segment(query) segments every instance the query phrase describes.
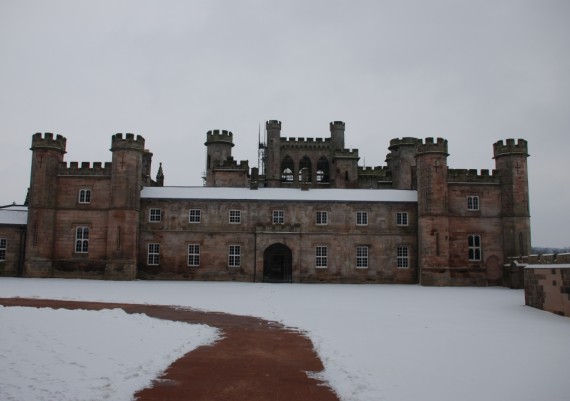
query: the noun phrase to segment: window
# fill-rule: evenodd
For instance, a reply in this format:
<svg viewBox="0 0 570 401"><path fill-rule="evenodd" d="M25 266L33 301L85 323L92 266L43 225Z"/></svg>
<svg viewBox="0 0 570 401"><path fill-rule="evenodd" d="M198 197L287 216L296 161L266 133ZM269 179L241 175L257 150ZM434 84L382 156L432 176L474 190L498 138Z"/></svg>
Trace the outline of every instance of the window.
<svg viewBox="0 0 570 401"><path fill-rule="evenodd" d="M368 225L368 212L364 211L357 211L356 214L356 225L363 226Z"/></svg>
<svg viewBox="0 0 570 401"><path fill-rule="evenodd" d="M368 263L369 247L367 246L357 246L356 249L356 267L359 268L368 268Z"/></svg>
<svg viewBox="0 0 570 401"><path fill-rule="evenodd" d="M149 212L149 221L152 222L160 222L161 220L162 215L161 214L161 209L157 208L151 208Z"/></svg>
<svg viewBox="0 0 570 401"><path fill-rule="evenodd" d="M282 210L273 210L272 215L272 220L273 224L284 224L284 211Z"/></svg>
<svg viewBox="0 0 570 401"><path fill-rule="evenodd" d="M91 190L89 189L81 189L79 192L79 203L90 203L91 199Z"/></svg>
<svg viewBox="0 0 570 401"><path fill-rule="evenodd" d="M240 224L241 222L241 211L239 210L230 210L229 213L229 223L234 224Z"/></svg>
<svg viewBox="0 0 570 401"><path fill-rule="evenodd" d="M328 253L327 250L327 246L317 246L315 255L316 256L315 263L316 268L327 268L327 257Z"/></svg>
<svg viewBox="0 0 570 401"><path fill-rule="evenodd" d="M192 223L200 223L201 221L201 210L199 209L190 209L189 212L189 222Z"/></svg>
<svg viewBox="0 0 570 401"><path fill-rule="evenodd" d="M408 247L406 246L398 246L397 249L397 267L400 268L408 268L409 266L409 254Z"/></svg>
<svg viewBox="0 0 570 401"><path fill-rule="evenodd" d="M477 196L468 196L467 199L467 206L468 210L479 210L479 197Z"/></svg>
<svg viewBox="0 0 570 401"><path fill-rule="evenodd" d="M326 211L317 211L316 214L316 224L319 225L327 225L328 223L328 212Z"/></svg>
<svg viewBox="0 0 570 401"><path fill-rule="evenodd" d="M396 215L396 221L398 226L407 226L408 224L408 213L406 212L397 212Z"/></svg>
<svg viewBox="0 0 570 401"><path fill-rule="evenodd" d="M89 237L89 228L87 227L77 227L76 229L75 252L78 253L88 253Z"/></svg>
<svg viewBox="0 0 570 401"><path fill-rule="evenodd" d="M469 235L468 240L468 252L469 260L472 261L480 261L481 259L481 237L478 235Z"/></svg>
<svg viewBox="0 0 570 401"><path fill-rule="evenodd" d="M200 245L198 244L189 244L188 247L188 266L199 266L200 264Z"/></svg>
<svg viewBox="0 0 570 401"><path fill-rule="evenodd" d="M158 265L159 263L160 249L160 244L156 243L149 243L148 246L148 253L147 264L150 265Z"/></svg>
<svg viewBox="0 0 570 401"><path fill-rule="evenodd" d="M281 170L282 174L281 176L281 180L285 182L293 182L294 178L294 173L293 175L294 167L294 163L291 157L287 156L282 160L281 165Z"/></svg>
<svg viewBox="0 0 570 401"><path fill-rule="evenodd" d="M229 247L228 262L228 266L231 267L240 267L241 263L241 246L239 245L230 245Z"/></svg>
<svg viewBox="0 0 570 401"><path fill-rule="evenodd" d="M7 240L3 238L0 238L0 261L5 261L6 259Z"/></svg>

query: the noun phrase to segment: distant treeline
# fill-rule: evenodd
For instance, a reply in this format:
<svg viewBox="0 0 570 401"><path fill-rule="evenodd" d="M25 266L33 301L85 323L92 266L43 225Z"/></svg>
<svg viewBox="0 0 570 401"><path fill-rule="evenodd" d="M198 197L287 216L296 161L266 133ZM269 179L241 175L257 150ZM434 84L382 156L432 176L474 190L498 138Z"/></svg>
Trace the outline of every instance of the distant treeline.
<svg viewBox="0 0 570 401"><path fill-rule="evenodd" d="M570 247L559 248L541 247L532 247L531 249L531 253L534 254L549 254L570 253Z"/></svg>

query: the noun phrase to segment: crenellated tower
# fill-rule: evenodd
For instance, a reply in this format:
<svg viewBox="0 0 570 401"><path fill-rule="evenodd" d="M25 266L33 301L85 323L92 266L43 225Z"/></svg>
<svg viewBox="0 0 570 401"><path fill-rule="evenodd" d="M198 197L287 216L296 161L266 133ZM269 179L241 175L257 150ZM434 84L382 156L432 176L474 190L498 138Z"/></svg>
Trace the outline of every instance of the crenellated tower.
<svg viewBox="0 0 570 401"><path fill-rule="evenodd" d="M51 133L36 133L32 138L32 162L29 195L28 224L28 232L26 242L26 255L24 269L24 274L29 277L49 277L52 271L53 261L55 220L57 207L58 167L63 162L66 151L66 138L60 135L55 136Z"/></svg>
<svg viewBox="0 0 570 401"><path fill-rule="evenodd" d="M387 157L387 161L392 172L393 189L403 189L407 190L412 189L412 168L416 163L415 157L416 155L416 146L418 142L418 138L405 137L400 139L396 138L391 140L389 148L391 152Z"/></svg>
<svg viewBox="0 0 570 401"><path fill-rule="evenodd" d="M266 122L267 144L266 178L266 185L269 187L279 187L281 180L281 121L275 120L270 120Z"/></svg>
<svg viewBox="0 0 570 401"><path fill-rule="evenodd" d="M124 136L120 132L112 137L112 145L111 202L108 219L107 244L107 262L104 276L109 279L136 279L138 237L140 206L140 194L143 184L143 169L145 149L145 142L144 137L128 133Z"/></svg>
<svg viewBox="0 0 570 401"><path fill-rule="evenodd" d="M444 284L446 283L431 282L434 270L439 273L444 269L448 269L449 263L449 232L448 197L448 168L447 164L448 150L448 141L438 137L436 141L432 138L426 138L425 141L417 141L416 150L418 208L418 257L420 276L420 283L427 284Z"/></svg>
<svg viewBox="0 0 570 401"><path fill-rule="evenodd" d="M342 121L334 121L330 123L331 145L333 150L344 150L345 142L345 123Z"/></svg>
<svg viewBox="0 0 570 401"><path fill-rule="evenodd" d="M206 173L206 186L215 186L213 170L216 167L231 157L233 144L233 134L231 131L223 130L211 130L207 132L207 138L205 145L207 148Z"/></svg>
<svg viewBox="0 0 570 401"><path fill-rule="evenodd" d="M529 256L531 245L529 200L527 159L529 155L527 140L520 139L516 140L507 138L506 142L498 141L493 146L496 169L499 173L501 190L501 215L503 226L503 245L505 261L509 257Z"/></svg>

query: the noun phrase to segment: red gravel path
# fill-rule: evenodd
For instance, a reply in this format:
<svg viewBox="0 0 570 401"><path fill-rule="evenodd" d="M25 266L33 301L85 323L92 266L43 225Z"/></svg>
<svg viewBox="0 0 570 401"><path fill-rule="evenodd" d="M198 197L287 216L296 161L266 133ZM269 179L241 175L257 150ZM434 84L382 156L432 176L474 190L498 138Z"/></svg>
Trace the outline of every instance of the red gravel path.
<svg viewBox="0 0 570 401"><path fill-rule="evenodd" d="M319 372L324 368L313 349L311 341L301 333L287 328L278 323L252 317L196 311L167 306L85 302L13 298L0 298L0 305L95 310L120 308L129 313L142 313L155 318L209 325L219 329L223 338L211 346L202 346L175 361L153 385L136 393L135 398L139 401L191 400L196 401L259 401L263 400L290 401L338 401L337 396L322 382L308 377L306 372Z"/></svg>

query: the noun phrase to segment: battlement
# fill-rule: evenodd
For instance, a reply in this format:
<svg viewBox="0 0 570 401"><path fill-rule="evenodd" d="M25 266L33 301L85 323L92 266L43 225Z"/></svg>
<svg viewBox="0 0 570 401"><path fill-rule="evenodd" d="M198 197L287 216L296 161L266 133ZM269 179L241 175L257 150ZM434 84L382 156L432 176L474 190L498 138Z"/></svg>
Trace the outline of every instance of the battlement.
<svg viewBox="0 0 570 401"><path fill-rule="evenodd" d="M132 133L126 133L124 139L122 133L118 133L112 136L112 144L111 151L122 149L133 149L137 150L144 151L145 140L142 136L138 135L136 136Z"/></svg>
<svg viewBox="0 0 570 401"><path fill-rule="evenodd" d="M385 166L366 167L358 166L358 175L361 176L371 176L386 177L391 176L391 171Z"/></svg>
<svg viewBox="0 0 570 401"><path fill-rule="evenodd" d="M400 146L415 146L422 141L417 138L411 137L404 137L402 138L395 138L390 140L390 145L388 149L392 150Z"/></svg>
<svg viewBox="0 0 570 401"><path fill-rule="evenodd" d="M334 151L334 158L354 158L358 159L359 157L359 150L357 149L344 149L342 150L338 149Z"/></svg>
<svg viewBox="0 0 570 401"><path fill-rule="evenodd" d="M500 183L500 178L498 170L494 170L490 173L489 169L481 169L479 174L477 169L448 169L448 182L453 183Z"/></svg>
<svg viewBox="0 0 570 401"><path fill-rule="evenodd" d="M494 158L505 155L520 154L528 157L528 143L525 139L520 139L515 143L515 139L507 139L506 144L501 140L497 142L493 145L494 153Z"/></svg>
<svg viewBox="0 0 570 401"><path fill-rule="evenodd" d="M296 142L301 143L306 143L304 142L311 143L320 143L329 142L331 138L311 138L297 137L299 138L293 137L290 137L286 138L281 138L281 142L294 143Z"/></svg>
<svg viewBox="0 0 570 401"><path fill-rule="evenodd" d="M216 169L233 170L244 170L249 171L249 163L247 160L243 160L239 162L239 163L230 156L225 160L223 160L217 163L214 168Z"/></svg>
<svg viewBox="0 0 570 401"><path fill-rule="evenodd" d="M111 172L112 162L105 162L104 164L101 162L93 162L93 165L89 162L70 162L69 165L65 162L61 162L58 167L58 175L63 176L110 176Z"/></svg>
<svg viewBox="0 0 570 401"><path fill-rule="evenodd" d="M274 129L281 130L281 121L277 120L268 120L266 123L266 127L269 131L269 129Z"/></svg>
<svg viewBox="0 0 570 401"><path fill-rule="evenodd" d="M331 131L334 129L340 129L344 130L345 128L345 122L341 121L332 121L334 122L330 122L330 129Z"/></svg>
<svg viewBox="0 0 570 401"><path fill-rule="evenodd" d="M42 133L35 133L32 138L32 145L31 150L42 148L47 148L57 150L63 153L66 153L66 138L58 134L54 140L54 133L45 133L42 137Z"/></svg>
<svg viewBox="0 0 570 401"><path fill-rule="evenodd" d="M442 138L437 138L434 142L434 138L429 137L424 140L417 140L416 148L417 150L417 154L434 153L442 153L448 156L448 141Z"/></svg>

